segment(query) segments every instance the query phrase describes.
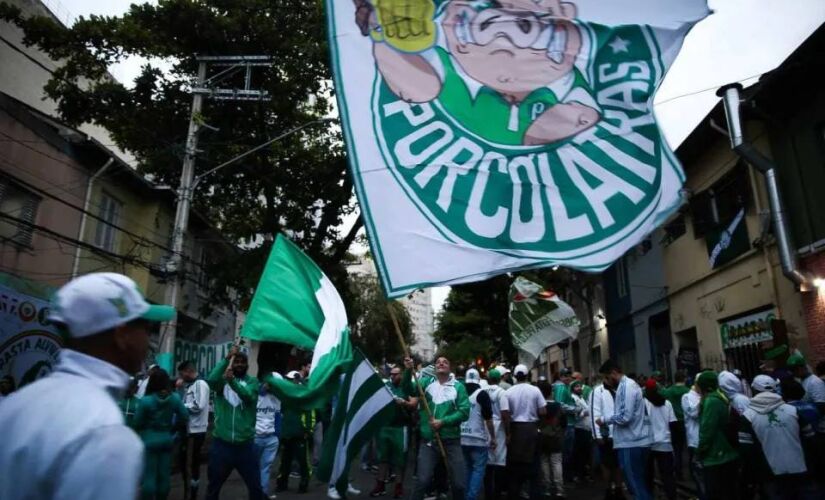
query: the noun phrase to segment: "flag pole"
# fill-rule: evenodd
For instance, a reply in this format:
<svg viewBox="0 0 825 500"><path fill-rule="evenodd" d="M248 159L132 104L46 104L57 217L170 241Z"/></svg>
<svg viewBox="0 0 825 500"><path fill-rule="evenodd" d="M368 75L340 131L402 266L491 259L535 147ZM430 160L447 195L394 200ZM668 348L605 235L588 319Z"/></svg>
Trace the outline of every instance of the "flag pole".
<svg viewBox="0 0 825 500"><path fill-rule="evenodd" d="M411 358L411 353L408 346L403 337L399 324L392 306L392 302L388 302L387 307L398 339L407 358ZM433 418L432 412L423 389L418 382L418 378L414 368L411 370L414 383L418 390L419 395L429 419ZM448 475L450 470L447 459L446 451L438 431L433 429L435 438Z"/></svg>

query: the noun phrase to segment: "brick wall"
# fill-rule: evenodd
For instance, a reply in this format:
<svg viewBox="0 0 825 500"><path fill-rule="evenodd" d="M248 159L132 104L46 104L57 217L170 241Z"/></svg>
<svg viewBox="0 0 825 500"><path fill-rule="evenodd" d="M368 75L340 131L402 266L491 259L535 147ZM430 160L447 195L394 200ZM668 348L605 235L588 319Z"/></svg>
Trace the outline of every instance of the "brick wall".
<svg viewBox="0 0 825 500"><path fill-rule="evenodd" d="M803 308L806 318L812 361L816 361L825 360L825 287L816 291L802 294ZM822 251L802 260L802 268L810 272L819 277L825 277L825 252Z"/></svg>

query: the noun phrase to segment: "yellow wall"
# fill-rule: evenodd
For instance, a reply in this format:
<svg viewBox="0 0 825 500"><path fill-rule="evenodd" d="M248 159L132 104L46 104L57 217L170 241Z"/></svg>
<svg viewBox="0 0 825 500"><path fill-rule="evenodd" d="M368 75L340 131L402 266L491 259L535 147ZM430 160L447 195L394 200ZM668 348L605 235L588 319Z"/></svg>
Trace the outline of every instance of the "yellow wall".
<svg viewBox="0 0 825 500"><path fill-rule="evenodd" d="M710 269L707 250L704 238L694 239L692 222L687 215L685 233L664 249L664 265L668 288L672 331L676 333L692 327L696 328L702 366L722 368L723 355L718 321L768 305L779 306L781 317L787 321L790 341L805 350L807 336L800 295L789 280L782 275L774 247L770 249L770 266L773 270L773 284L762 250L753 248L733 261L714 270ZM738 158L731 150L726 138L720 135L718 139L707 145L707 151L690 164L685 165L687 176L686 185L694 194L704 191L736 165ZM753 200L753 192L750 184L741 188L749 190L750 204L745 217L749 239L753 242L760 234L758 207L767 211L768 205L761 173L754 172L758 193L757 200ZM770 154L765 138L755 143L764 153ZM748 129L748 137L761 137L761 131L757 129Z"/></svg>
<svg viewBox="0 0 825 500"><path fill-rule="evenodd" d="M140 237L135 237L118 230L115 231L114 252L158 265L166 252L162 247L169 247L169 236L173 218L172 207L158 199L149 199L117 176L107 172L94 184L89 212L99 216L102 197L104 192L122 204L121 210L117 225ZM165 286L158 283L145 266L124 263L122 260L112 259L88 250L82 250L79 270L80 274L97 271L110 271L123 273L135 280L151 302L162 302ZM97 228L102 222L92 217L88 217L83 241L94 245Z"/></svg>

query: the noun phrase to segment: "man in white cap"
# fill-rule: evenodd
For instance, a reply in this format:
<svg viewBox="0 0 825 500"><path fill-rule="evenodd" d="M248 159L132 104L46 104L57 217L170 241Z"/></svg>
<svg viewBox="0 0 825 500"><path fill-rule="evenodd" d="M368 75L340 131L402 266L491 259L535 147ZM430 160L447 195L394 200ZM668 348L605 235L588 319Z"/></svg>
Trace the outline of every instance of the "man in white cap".
<svg viewBox="0 0 825 500"><path fill-rule="evenodd" d="M183 475L185 500L194 500L198 498L198 492L200 481L201 455L206 436L208 423L210 389L207 382L199 378L194 362L190 360L184 360L178 366L178 378L176 385L183 393L183 403L189 413L189 419L187 423L187 435L181 444L180 450L179 465Z"/></svg>
<svg viewBox="0 0 825 500"><path fill-rule="evenodd" d="M469 418L461 424L461 443L466 469L466 489L465 496L466 500L474 500L478 497L482 487L484 475L488 459L488 448L494 451L497 445L493 420L493 410L489 394L480 387L481 379L478 369L472 368L465 373L465 385L470 403L470 409Z"/></svg>
<svg viewBox="0 0 825 500"><path fill-rule="evenodd" d="M770 498L806 498L803 494L807 488L806 465L800 438L800 428L796 408L784 402L781 396L776 393L778 382L768 375L756 375L751 386L755 394L744 414L740 426L741 430L752 435L751 442L758 444L762 453L745 459L756 460L757 464L751 468L753 477L744 479L756 482L763 482Z"/></svg>
<svg viewBox="0 0 825 500"><path fill-rule="evenodd" d="M508 403L508 410L502 412L505 421L508 446L507 456L508 494L509 499L518 499L524 484L535 481L533 465L537 457L537 449L539 426L539 421L546 413L546 401L539 388L529 383L528 376L529 370L525 365L519 363L512 372L517 383L505 392Z"/></svg>
<svg viewBox="0 0 825 500"><path fill-rule="evenodd" d="M130 375L139 371L148 349L151 323L172 320L176 314L173 307L150 305L130 278L116 273L95 273L80 277L63 286L54 297L49 319L57 325L65 339L65 347L60 353L58 364L50 375L26 386L5 399L0 407L0 426L7 436L0 450L0 498L5 500L22 499L90 499L135 498L143 464L143 444L136 434L126 426L116 402L124 393L130 381Z"/></svg>
<svg viewBox="0 0 825 500"><path fill-rule="evenodd" d="M511 370L503 365L501 365L496 368L501 375L501 379L499 383L499 386L506 391L507 390L512 387L511 380L512 382Z"/></svg>

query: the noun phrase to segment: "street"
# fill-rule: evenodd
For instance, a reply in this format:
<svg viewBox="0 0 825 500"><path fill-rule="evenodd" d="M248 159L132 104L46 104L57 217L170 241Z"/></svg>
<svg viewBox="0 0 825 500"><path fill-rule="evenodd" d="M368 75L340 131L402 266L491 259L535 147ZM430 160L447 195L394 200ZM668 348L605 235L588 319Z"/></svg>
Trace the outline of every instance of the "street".
<svg viewBox="0 0 825 500"><path fill-rule="evenodd" d="M315 480L311 480L308 494L296 494L298 479L291 478L289 491L280 493L276 496L280 500L317 500L326 499L327 486ZM596 482L579 485L570 485L567 491L567 498L574 500L593 500L603 498L605 489L601 480ZM245 485L237 472L233 472L225 484L220 495L220 500L239 500L247 498ZM358 495L350 498L364 499L369 498L369 491L374 487L374 477L372 472L362 471L360 467L353 466L353 485L362 492ZM183 486L180 474L173 474L172 479L172 488L169 500L183 500ZM199 491L199 498L205 498L206 478L206 465L203 465L201 475L202 485ZM413 478L408 478L405 485L405 495L409 493ZM273 474L270 490L274 491L275 474ZM392 498L391 494L382 498Z"/></svg>

